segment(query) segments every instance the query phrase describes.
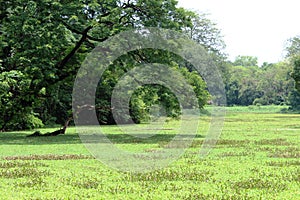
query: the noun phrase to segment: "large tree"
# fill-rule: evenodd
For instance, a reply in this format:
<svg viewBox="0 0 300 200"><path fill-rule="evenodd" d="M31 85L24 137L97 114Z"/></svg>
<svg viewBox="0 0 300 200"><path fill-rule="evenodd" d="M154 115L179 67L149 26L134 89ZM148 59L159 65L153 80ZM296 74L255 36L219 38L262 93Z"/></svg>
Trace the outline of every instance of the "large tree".
<svg viewBox="0 0 300 200"><path fill-rule="evenodd" d="M72 81L86 54L100 42L104 41L111 36L124 30L146 26L179 29L183 26L188 24L188 13L181 9L176 8L176 1L152 0L145 1L137 0L119 1L111 0L74 0L52 1L46 0L36 1L19 0L1 2L1 12L0 16L1 24L1 56L0 54L1 66L0 71L3 84L1 88L4 94L1 99L3 118L0 129L19 128L27 128L13 125L19 120L13 118L21 118L29 113L33 114L35 105L39 104L47 98L52 98L53 92Z"/></svg>
<svg viewBox="0 0 300 200"><path fill-rule="evenodd" d="M42 0L36 1L16 0L14 1L1 1L0 12L0 83L1 98L0 107L1 111L0 130L31 128L41 125L40 118L45 122L63 123L70 115L72 86L76 73L85 57L97 44L106 40L110 37L125 30L150 26L171 29L180 31L193 26L192 20L197 16L192 12L176 7L178 1L174 0L65 0L58 1ZM109 87L113 86L116 74L110 73L111 77L107 78L114 80L100 96L107 96L99 102L102 112L111 112L106 110L109 97ZM215 46L211 31L207 27L211 23L205 23L206 27L201 37L209 36L209 43L205 46L209 50L217 50ZM140 56L139 51L128 55L127 60L137 62L141 61L148 62L147 56ZM120 75L125 72L127 67L133 66L127 63L121 69Z"/></svg>

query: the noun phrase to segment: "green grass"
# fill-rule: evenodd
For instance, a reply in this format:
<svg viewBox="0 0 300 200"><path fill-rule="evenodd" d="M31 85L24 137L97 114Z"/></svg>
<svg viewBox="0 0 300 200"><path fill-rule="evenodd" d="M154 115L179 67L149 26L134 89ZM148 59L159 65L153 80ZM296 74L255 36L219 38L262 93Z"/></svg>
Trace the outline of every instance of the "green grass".
<svg viewBox="0 0 300 200"><path fill-rule="evenodd" d="M0 199L300 199L300 115L294 114L281 114L279 107L263 108L263 112L234 107L228 109L222 134L216 146L206 158L199 160L199 151L209 125L209 116L202 116L199 132L191 146L182 157L164 169L145 173L119 172L108 167L92 157L81 141L74 128L70 128L66 135L54 137L26 138L32 131L5 133L0 133ZM155 152L162 148L179 148L180 144L170 145L169 141L176 135L179 125L177 121L171 121L158 131L158 135L143 139L123 134L117 126L110 126L104 127L104 131L114 144L122 149L135 152ZM128 127L129 129L139 131L144 126L138 128ZM48 132L52 129L45 129L41 132ZM155 130L148 130L151 135Z"/></svg>
<svg viewBox="0 0 300 200"><path fill-rule="evenodd" d="M253 105L249 106L236 106L228 107L225 109L229 112L250 113L280 113L284 110L286 110L290 107L288 106L284 106L272 105L264 106ZM207 109L210 110L210 106L209 105Z"/></svg>

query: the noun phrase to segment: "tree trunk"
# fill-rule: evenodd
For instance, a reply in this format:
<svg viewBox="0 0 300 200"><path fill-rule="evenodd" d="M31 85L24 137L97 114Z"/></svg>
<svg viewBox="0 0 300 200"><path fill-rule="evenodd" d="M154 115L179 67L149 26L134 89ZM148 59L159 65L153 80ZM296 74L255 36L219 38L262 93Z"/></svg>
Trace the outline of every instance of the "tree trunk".
<svg viewBox="0 0 300 200"><path fill-rule="evenodd" d="M56 136L61 134L65 134L66 130L68 127L70 122L73 118L74 117L69 117L66 121L63 127L63 128L60 129L52 132L43 134L39 131L35 131L33 134L26 136L28 137L32 137L47 136Z"/></svg>

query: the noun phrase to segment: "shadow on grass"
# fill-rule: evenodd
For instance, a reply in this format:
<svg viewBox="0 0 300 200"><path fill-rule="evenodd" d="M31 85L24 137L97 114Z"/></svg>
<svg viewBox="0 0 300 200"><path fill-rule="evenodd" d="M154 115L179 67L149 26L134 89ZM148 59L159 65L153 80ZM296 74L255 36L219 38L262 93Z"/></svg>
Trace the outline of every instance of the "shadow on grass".
<svg viewBox="0 0 300 200"><path fill-rule="evenodd" d="M9 133L0 133L0 145L39 145L62 144L78 144L82 143L81 138L76 134L68 134L55 136L43 137L26 137L26 134L17 132L11 132ZM131 144L129 143L136 144L155 144L161 142L168 142L172 140L175 136L185 138L193 138L193 135L167 134L158 134L145 138L145 134L141 135L143 137L135 137L130 135L124 134L106 134L106 136L112 143L121 144ZM90 134L84 136L85 142L90 143L99 143L104 141L104 136ZM196 138L202 138L204 137L196 134Z"/></svg>

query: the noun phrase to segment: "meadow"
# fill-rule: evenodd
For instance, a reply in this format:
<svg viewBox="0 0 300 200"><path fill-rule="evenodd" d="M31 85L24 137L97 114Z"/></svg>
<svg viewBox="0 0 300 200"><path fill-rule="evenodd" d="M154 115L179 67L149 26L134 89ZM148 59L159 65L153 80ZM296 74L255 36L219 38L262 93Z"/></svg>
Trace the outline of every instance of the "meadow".
<svg viewBox="0 0 300 200"><path fill-rule="evenodd" d="M300 199L300 114L279 113L283 107L235 107L227 108L227 112L222 133L215 147L206 158L200 159L199 152L209 125L210 116L202 116L198 133L190 147L186 151L184 155L164 169L144 173L120 172L103 164L92 156L82 143L74 127L70 127L65 135L61 135L54 137L43 137L29 138L25 136L34 131L6 132L0 134L0 199ZM104 127L109 139L120 148L132 151L154 152L163 148L178 148L167 144L174 136L178 121L170 120L164 129L159 130L159 134L144 140L129 137L119 132L117 126L110 126ZM54 129L38 129L43 132L50 131Z"/></svg>

